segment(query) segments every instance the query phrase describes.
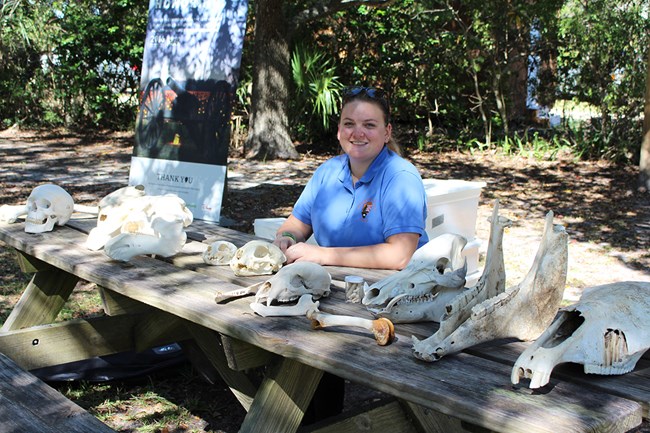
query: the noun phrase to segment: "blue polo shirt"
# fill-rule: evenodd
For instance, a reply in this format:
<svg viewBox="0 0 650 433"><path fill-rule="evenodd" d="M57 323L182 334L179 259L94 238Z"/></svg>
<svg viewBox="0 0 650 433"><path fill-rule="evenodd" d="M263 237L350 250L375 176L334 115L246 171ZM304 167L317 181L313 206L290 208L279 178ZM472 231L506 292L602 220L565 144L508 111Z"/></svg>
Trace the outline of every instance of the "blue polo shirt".
<svg viewBox="0 0 650 433"><path fill-rule="evenodd" d="M353 186L348 155L343 154L330 159L317 168L294 206L293 215L302 222L312 226L316 242L321 246L330 247L345 247L373 245L385 242L389 236L406 232L420 234L418 248L428 242L425 226L427 207L426 193L419 173L413 165L385 146L360 180Z"/></svg>

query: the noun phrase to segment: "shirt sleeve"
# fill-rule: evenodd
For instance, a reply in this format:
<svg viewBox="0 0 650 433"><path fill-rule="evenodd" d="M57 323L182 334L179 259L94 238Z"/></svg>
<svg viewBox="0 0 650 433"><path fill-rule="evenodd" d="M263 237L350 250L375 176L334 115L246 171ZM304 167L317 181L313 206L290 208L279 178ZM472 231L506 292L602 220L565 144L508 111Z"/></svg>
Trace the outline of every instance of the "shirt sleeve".
<svg viewBox="0 0 650 433"><path fill-rule="evenodd" d="M399 171L388 182L384 190L382 199L383 203L382 210L384 222L384 237L387 238L393 235L401 233L416 233L421 236L425 236L425 225L427 209L427 204L426 195L422 181L418 174L407 171Z"/></svg>

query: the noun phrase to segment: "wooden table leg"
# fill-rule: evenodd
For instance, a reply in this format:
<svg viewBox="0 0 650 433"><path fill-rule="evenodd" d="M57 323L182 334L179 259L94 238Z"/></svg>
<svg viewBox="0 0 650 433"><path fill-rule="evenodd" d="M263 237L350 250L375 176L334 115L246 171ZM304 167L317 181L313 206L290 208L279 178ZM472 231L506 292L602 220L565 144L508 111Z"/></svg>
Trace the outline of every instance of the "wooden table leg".
<svg viewBox="0 0 650 433"><path fill-rule="evenodd" d="M2 327L0 331L5 332L32 326L41 325L53 322L72 292L79 280L76 276L54 268L40 270L36 272Z"/></svg>
<svg viewBox="0 0 650 433"><path fill-rule="evenodd" d="M255 432L266 432L270 433L287 432L295 432L298 428L311 399L324 372L317 369L283 357L273 367L258 390L252 405L240 429L240 433Z"/></svg>

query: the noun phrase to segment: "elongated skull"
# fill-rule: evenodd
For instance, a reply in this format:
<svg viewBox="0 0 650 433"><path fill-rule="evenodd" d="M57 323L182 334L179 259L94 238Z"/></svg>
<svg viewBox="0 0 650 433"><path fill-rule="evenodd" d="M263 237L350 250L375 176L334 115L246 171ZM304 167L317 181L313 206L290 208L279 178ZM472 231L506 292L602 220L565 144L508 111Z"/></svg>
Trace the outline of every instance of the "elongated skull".
<svg viewBox="0 0 650 433"><path fill-rule="evenodd" d="M519 383L520 379L530 378L530 388L538 388L547 384L555 365L569 362L582 364L585 373L605 375L618 375L632 371L639 359L650 346L650 283L627 281L601 285L586 289L578 302L570 306L561 308L557 317L535 342L530 345L518 358L512 370L511 379L513 384Z"/></svg>
<svg viewBox="0 0 650 433"><path fill-rule="evenodd" d="M206 264L215 265L228 265L236 253L237 251L237 246L231 242L227 241L219 240L208 245L202 256L203 259Z"/></svg>
<svg viewBox="0 0 650 433"><path fill-rule="evenodd" d="M275 245L269 242L258 240L253 240L238 249L230 262L230 266L234 273L238 276L269 275L278 271L283 265L286 260L284 253Z"/></svg>
<svg viewBox="0 0 650 433"><path fill-rule="evenodd" d="M330 294L331 277L325 268L318 264L311 262L296 262L282 268L273 276L259 287L255 297L255 302L265 304L269 306L273 303L286 303L294 301L306 294L311 294L315 300Z"/></svg>
<svg viewBox="0 0 650 433"><path fill-rule="evenodd" d="M74 209L74 203L73 199L64 189L57 185L51 184L44 184L34 188L27 200L27 213L25 223L25 232L32 233L39 233L48 232L53 229L55 224L60 226L65 224L70 218Z"/></svg>
<svg viewBox="0 0 650 433"><path fill-rule="evenodd" d="M467 240L463 237L455 234L444 234L433 239L416 251L407 266L402 270L379 281L368 288L362 302L372 312L378 316L387 318L396 323L424 321L439 321L444 312L444 306L464 288L467 268L462 252Z"/></svg>

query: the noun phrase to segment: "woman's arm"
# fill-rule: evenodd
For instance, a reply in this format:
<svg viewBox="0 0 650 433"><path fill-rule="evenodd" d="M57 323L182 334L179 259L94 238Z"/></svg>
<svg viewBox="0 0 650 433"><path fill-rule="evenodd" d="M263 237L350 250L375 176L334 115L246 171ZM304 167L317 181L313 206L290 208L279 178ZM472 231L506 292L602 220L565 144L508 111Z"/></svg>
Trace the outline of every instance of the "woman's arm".
<svg viewBox="0 0 650 433"><path fill-rule="evenodd" d="M284 252L287 258L287 264L296 261L310 261L324 265L345 266L363 268L400 270L407 265L416 249L420 234L412 233L401 233L388 237L385 243L367 246L353 247L322 247L301 242L290 245ZM282 233L283 225L278 232Z"/></svg>
<svg viewBox="0 0 650 433"><path fill-rule="evenodd" d="M275 239L273 243L279 247L282 251L286 253L287 248L300 242L304 242L312 235L312 227L302 222L291 214L287 219L280 227L277 231Z"/></svg>

